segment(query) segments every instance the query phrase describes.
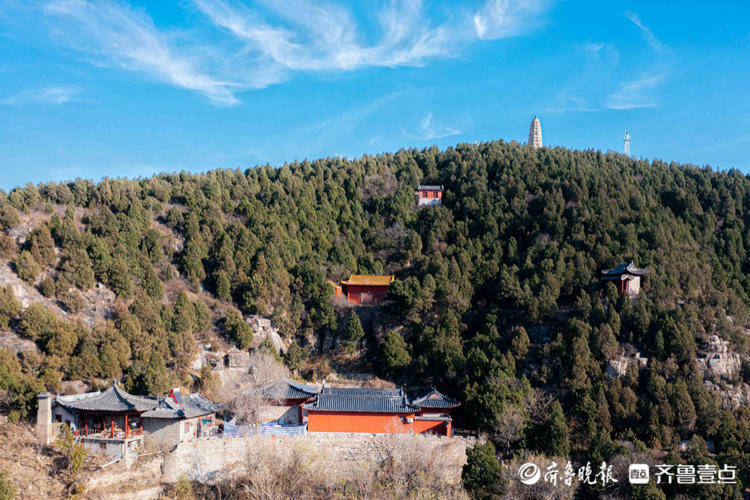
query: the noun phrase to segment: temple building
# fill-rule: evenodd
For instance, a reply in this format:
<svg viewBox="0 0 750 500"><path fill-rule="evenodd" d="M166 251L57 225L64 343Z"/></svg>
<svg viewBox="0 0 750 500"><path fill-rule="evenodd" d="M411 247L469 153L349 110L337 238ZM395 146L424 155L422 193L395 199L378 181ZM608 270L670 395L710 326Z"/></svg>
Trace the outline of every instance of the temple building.
<svg viewBox="0 0 750 500"><path fill-rule="evenodd" d="M287 379L264 388L259 392L265 405L261 410L260 420L264 423L276 422L282 425L300 426L304 423L302 406L314 399L318 392L318 387L303 384Z"/></svg>
<svg viewBox="0 0 750 500"><path fill-rule="evenodd" d="M422 414L446 414L460 406L459 402L445 396L433 388L432 390L425 395L412 401L412 404L420 408Z"/></svg>
<svg viewBox="0 0 750 500"><path fill-rule="evenodd" d="M602 281L614 281L620 295L627 294L631 297L639 295L640 291L641 277L651 273L649 269L643 269L636 267L632 260L629 264L622 263L611 269L602 270Z"/></svg>
<svg viewBox="0 0 750 500"><path fill-rule="evenodd" d="M167 397L159 400L159 404L141 415L144 433L154 442L169 446L187 440L211 435L215 427L216 413L220 406L198 393L189 394L183 397L177 389L172 389Z"/></svg>
<svg viewBox="0 0 750 500"><path fill-rule="evenodd" d="M37 432L41 440L47 445L56 439L62 425L67 424L83 446L92 451L114 458L127 458L141 443L145 434L158 443L173 446L184 440L208 434L212 428L219 405L208 400L198 393L189 395L183 399L175 389L165 399L131 395L114 383L106 390L73 395L53 395L46 393L38 394Z"/></svg>
<svg viewBox="0 0 750 500"><path fill-rule="evenodd" d="M397 433L430 433L448 436L452 436L452 420L448 412L458 407L459 403L444 396L434 390L422 397L410 402L403 389L338 388L324 387L314 401L303 406L303 413L307 418L307 432L378 433L392 434Z"/></svg>
<svg viewBox="0 0 750 500"><path fill-rule="evenodd" d="M340 282L341 290L341 295L346 298L349 303L357 305L370 305L379 303L386 297L388 288L394 280L394 275L351 275L348 280L343 280Z"/></svg>
<svg viewBox="0 0 750 500"><path fill-rule="evenodd" d="M443 190L443 185L419 185L415 193L416 203L418 207L427 206L440 206L442 202Z"/></svg>
<svg viewBox="0 0 750 500"><path fill-rule="evenodd" d="M540 121L536 115L530 125L528 140L527 145L529 145L536 149L542 147L542 134Z"/></svg>

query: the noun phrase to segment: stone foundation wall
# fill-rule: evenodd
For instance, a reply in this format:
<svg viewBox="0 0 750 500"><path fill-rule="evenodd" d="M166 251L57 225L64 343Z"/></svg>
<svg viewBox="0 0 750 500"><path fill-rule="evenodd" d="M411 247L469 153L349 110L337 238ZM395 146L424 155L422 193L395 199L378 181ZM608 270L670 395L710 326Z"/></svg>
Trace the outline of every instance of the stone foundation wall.
<svg viewBox="0 0 750 500"><path fill-rule="evenodd" d="M243 471L246 465L264 450L274 453L300 453L316 463L331 463L331 473L335 473L335 465L350 462L364 462L377 463L383 459L384 450L397 448L426 454L448 465L446 472L453 480L460 481L460 473L466 459L465 450L475 442L472 438L451 438L423 435L388 435L325 433L318 433L305 436L264 436L256 435L231 439L209 438L181 443L174 452L165 457L162 469L164 482L176 482L183 473L197 480L210 482Z"/></svg>

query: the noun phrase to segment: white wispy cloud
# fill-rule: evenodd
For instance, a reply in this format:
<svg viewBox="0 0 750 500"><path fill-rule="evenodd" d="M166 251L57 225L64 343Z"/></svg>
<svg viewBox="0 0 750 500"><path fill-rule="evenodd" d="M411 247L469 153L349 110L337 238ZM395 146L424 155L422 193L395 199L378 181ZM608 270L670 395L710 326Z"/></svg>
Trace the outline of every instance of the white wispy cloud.
<svg viewBox="0 0 750 500"><path fill-rule="evenodd" d="M416 134L404 134L409 137L421 140L432 140L451 136L460 134L461 130L451 126L445 125L438 125L433 122L433 112L428 112L418 126Z"/></svg>
<svg viewBox="0 0 750 500"><path fill-rule="evenodd" d="M458 41L445 26L431 27L419 0L392 1L381 10L377 20L383 35L373 44L362 43L358 25L349 11L338 4L304 0L266 1L263 6L286 24L270 24L259 12L241 4L233 4L223 1L194 0L196 7L216 25L245 42L248 50L264 60L276 63L290 70L301 71L352 70L367 66L417 65L432 57L450 55L450 50Z"/></svg>
<svg viewBox="0 0 750 500"><path fill-rule="evenodd" d="M287 80L298 72L351 71L367 67L420 66L435 58L456 57L466 45L479 41L515 36L529 31L539 25L542 15L552 4L552 0L481 0L473 7L446 8L438 14L436 9L426 10L421 0L387 0L377 10L373 25L357 18L346 2L331 0L259 0L252 4L234 0L193 0L188 4L199 16L195 19L209 21L208 28L180 31L159 29L145 10L131 7L122 0L50 0L43 5L43 11L52 21L50 30L55 39L81 53L90 63L142 73L160 81L199 93L215 104L232 105L239 103L238 93L251 88L261 88Z"/></svg>
<svg viewBox="0 0 750 500"><path fill-rule="evenodd" d="M7 105L18 105L35 103L54 104L58 105L73 102L84 101L81 91L78 87L62 86L51 86L25 90L8 97L0 99L0 104Z"/></svg>
<svg viewBox="0 0 750 500"><path fill-rule="evenodd" d="M635 13L631 11L627 11L625 15L629 20L639 28L645 41L657 52L661 52L665 51L666 47L664 43L659 38L655 36L651 29L643 24L639 16Z"/></svg>
<svg viewBox="0 0 750 500"><path fill-rule="evenodd" d="M511 37L523 34L537 27L541 22L540 15L548 9L553 2L549 0L490 0L472 17L477 36L481 39L495 39Z"/></svg>
<svg viewBox="0 0 750 500"><path fill-rule="evenodd" d="M170 44L167 36L157 30L149 16L124 5L105 0L96 2L84 0L56 0L46 3L43 11L60 21L54 24L53 34L73 48L98 56L94 63L119 67L127 70L144 72L174 85L199 92L215 102L222 104L236 104L238 101L232 91L238 84L211 75L203 69L196 57L174 49Z"/></svg>
<svg viewBox="0 0 750 500"><path fill-rule="evenodd" d="M637 80L624 82L620 84L617 91L609 95L604 106L610 109L625 110L648 107L655 107L656 103L653 95L653 89L662 83L667 79L665 74L647 75Z"/></svg>

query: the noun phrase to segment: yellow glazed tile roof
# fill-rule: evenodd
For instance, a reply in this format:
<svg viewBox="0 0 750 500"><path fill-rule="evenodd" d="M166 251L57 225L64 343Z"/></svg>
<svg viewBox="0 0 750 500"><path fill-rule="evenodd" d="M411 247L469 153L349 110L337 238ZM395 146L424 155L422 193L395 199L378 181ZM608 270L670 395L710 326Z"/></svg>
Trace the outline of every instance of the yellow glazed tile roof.
<svg viewBox="0 0 750 500"><path fill-rule="evenodd" d="M389 286L394 280L394 275L351 275L348 280L341 281L342 285L377 286Z"/></svg>

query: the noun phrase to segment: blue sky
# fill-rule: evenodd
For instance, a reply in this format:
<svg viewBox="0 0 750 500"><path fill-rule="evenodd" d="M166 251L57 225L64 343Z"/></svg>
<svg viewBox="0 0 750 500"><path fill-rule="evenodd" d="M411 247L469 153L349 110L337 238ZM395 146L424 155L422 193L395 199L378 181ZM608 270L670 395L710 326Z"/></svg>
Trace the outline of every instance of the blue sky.
<svg viewBox="0 0 750 500"><path fill-rule="evenodd" d="M339 155L348 157L435 144L442 148L458 143L499 139L525 141L532 116L540 116L545 145L620 151L625 129L631 131L633 155L750 171L750 2L626 2L523 0L479 0L462 2L290 0L181 0L177 2L99 0L0 0L0 190L31 183L86 178L147 176L162 171L203 171L215 168L238 168Z"/></svg>

